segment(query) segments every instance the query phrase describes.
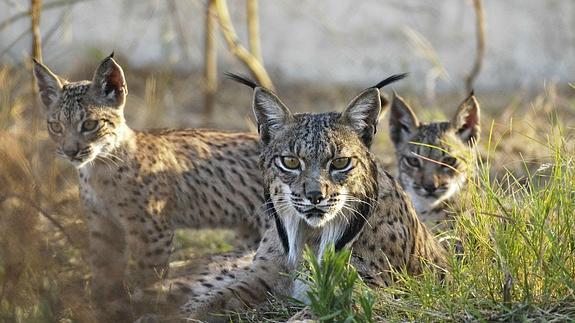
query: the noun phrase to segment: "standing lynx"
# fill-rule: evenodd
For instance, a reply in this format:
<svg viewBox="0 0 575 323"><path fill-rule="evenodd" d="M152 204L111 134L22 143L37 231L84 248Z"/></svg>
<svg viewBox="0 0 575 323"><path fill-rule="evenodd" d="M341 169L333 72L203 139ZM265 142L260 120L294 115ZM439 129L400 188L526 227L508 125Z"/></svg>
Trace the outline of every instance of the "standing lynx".
<svg viewBox="0 0 575 323"><path fill-rule="evenodd" d="M182 309L189 320L227 321L225 317L209 315L227 310L236 311L248 305L257 305L264 301L269 294L303 296L304 288L284 273L294 273L302 262L302 248L307 244L320 258L328 245L334 245L336 249L348 248L352 250L351 262L366 281L376 286L392 284L392 270L404 270L417 276L430 262L443 269L447 266L443 249L418 220L409 200L399 185L377 162L369 150L374 137L381 108L379 87L404 77L396 76L383 81L375 87L366 90L353 99L343 112L292 114L276 95L246 79L236 77L239 81L255 88L253 106L263 146L259 161L262 168L267 211L275 220L275 226L266 231L251 265L237 270L211 273L186 289L192 296Z"/></svg>
<svg viewBox="0 0 575 323"><path fill-rule="evenodd" d="M397 93L393 100L390 115L390 135L396 149L398 176L399 181L412 200L420 219L436 232L441 231L449 227L447 222L451 217L449 211L446 207L446 203L455 200L462 188L464 188L472 170L475 151L474 147L479 139L480 131L479 118L480 114L479 105L472 92L461 104L452 120L448 122L440 122L424 123L420 122L411 108Z"/></svg>
<svg viewBox="0 0 575 323"><path fill-rule="evenodd" d="M165 275L173 242L175 228L229 227L237 229L250 240L249 245L254 246L269 223L266 219L255 215L262 202L263 191L258 164L259 145L256 134L230 133L208 130L161 130L145 132L130 129L123 118L127 91L123 70L110 55L101 63L91 81L68 82L52 73L47 67L36 61L34 71L42 101L45 106L49 135L58 146L57 153L77 168L80 182L80 194L83 204L89 233L92 274L92 290L96 300L106 302L124 294L127 286L144 287Z"/></svg>

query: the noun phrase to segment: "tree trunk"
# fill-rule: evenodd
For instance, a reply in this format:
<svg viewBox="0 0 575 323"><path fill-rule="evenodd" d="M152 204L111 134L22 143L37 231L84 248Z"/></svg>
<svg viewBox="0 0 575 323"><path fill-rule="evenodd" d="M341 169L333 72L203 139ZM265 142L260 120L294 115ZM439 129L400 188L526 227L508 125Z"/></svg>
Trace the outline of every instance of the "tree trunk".
<svg viewBox="0 0 575 323"><path fill-rule="evenodd" d="M37 60L38 62L42 62L41 35L40 32L40 17L42 5L42 0L31 0L30 5L31 29L32 39L31 58Z"/></svg>
<svg viewBox="0 0 575 323"><path fill-rule="evenodd" d="M217 44L215 32L217 21L216 5L215 0L208 0L205 19L204 60L204 114L207 121L211 120L213 113L215 102L215 94L218 88L217 71Z"/></svg>

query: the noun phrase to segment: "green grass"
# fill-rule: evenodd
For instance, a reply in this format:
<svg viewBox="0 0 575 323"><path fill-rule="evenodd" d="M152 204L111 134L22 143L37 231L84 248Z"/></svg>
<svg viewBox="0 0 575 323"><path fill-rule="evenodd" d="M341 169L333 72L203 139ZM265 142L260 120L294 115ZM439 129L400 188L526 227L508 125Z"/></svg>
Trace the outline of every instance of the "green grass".
<svg viewBox="0 0 575 323"><path fill-rule="evenodd" d="M355 322L362 323L373 322L374 293L365 287L357 271L349 263L352 250L346 249L336 253L332 244L324 253L321 264L312 249L306 248L304 258L307 264L307 273L303 278L309 289L307 293L310 309L321 322Z"/></svg>
<svg viewBox="0 0 575 323"><path fill-rule="evenodd" d="M509 172L500 181L490 178L491 160L478 161L478 173L463 198L469 202L457 212L458 216L454 233L462 240L465 251L462 258L451 256L452 270L446 281L440 285L431 271L418 278L398 273L399 282L392 287L372 291L376 298L372 316L373 320L406 321L575 321L575 152L572 142L566 141L568 129L556 124L538 138L531 138L532 144L547 152L551 159L525 178L517 178ZM326 254L320 270L316 258L308 256L308 264L313 269L310 281L313 295L311 308L317 318L339 315L336 322L353 316L354 303L351 292L356 273L348 268L349 251L338 254ZM486 145L489 153L498 148L491 137Z"/></svg>
<svg viewBox="0 0 575 323"><path fill-rule="evenodd" d="M574 90L568 87L569 93L551 96L517 97L503 107L493 104L482 108L483 121L494 120L493 124L484 122L484 136L480 142L482 158L472 185L465 197L469 202L458 219L455 231L463 240L465 254L461 261L452 258L453 269L447 281L441 286L431 274L418 277L400 276L400 282L392 287L368 291L346 263L347 255L330 255L314 270L314 260L310 258L311 289L315 304L311 309L319 318L334 315L333 321L348 318L358 321L381 321L544 320L566 321L575 318L574 283L575 271L575 207L574 132L575 117ZM30 74L2 67L0 74L0 322L53 322L57 321L96 322L90 299L87 236L78 195L76 174L70 166L54 157L54 147L47 135L40 108L29 88ZM186 104L167 106L160 125L151 122L158 122L150 105L165 101L154 98L168 95L162 87L155 88L145 75L130 82L129 122L137 128L164 126L189 126L199 111L189 111ZM230 250L231 235L213 231L204 231L193 236L178 233L178 258ZM215 123L218 128L245 128L244 114L249 113L249 95L233 86L224 92ZM244 313L234 319L248 321L284 321L302 308L296 304L271 298L263 310ZM387 135L386 122L382 120L374 150L379 157L389 162L389 169L393 169L393 151ZM293 91L292 101L308 107L318 97L340 97L339 93L305 91ZM182 93L189 95L190 85L175 81L182 86L169 87L176 97ZM429 107L430 113L450 115L437 107ZM481 102L491 100L490 96L479 97ZM234 106L238 102L246 102L241 109Z"/></svg>

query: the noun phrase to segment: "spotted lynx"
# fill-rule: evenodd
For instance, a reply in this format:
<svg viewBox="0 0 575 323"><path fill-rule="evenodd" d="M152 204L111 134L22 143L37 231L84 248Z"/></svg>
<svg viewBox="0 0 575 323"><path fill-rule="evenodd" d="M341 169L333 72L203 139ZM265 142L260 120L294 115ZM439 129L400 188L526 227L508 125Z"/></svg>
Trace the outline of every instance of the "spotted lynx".
<svg viewBox="0 0 575 323"><path fill-rule="evenodd" d="M427 261L445 269L444 250L433 238L424 225L419 222L409 200L399 185L375 160L369 149L373 139L381 108L379 88L402 77L391 78L359 94L342 113L292 114L276 95L246 79L236 78L255 89L253 105L263 146L259 162L263 171L264 188L267 211L275 220L275 226L266 231L251 265L237 270L208 273L199 281L187 287L192 296L182 309L186 318L214 321L223 319L209 313L240 309L247 305L255 305L264 301L268 294L302 296L304 290L285 273L294 273L301 263L303 245L309 245L320 257L328 245L333 244L336 249L349 248L353 249L352 262L365 280L376 286L386 285L392 282L391 269L404 269L415 275L421 273Z"/></svg>
<svg viewBox="0 0 575 323"><path fill-rule="evenodd" d="M396 94L391 107L390 118L390 135L396 149L399 182L412 200L420 220L427 224L433 231L438 233L448 228L451 215L445 203L452 202L458 198L458 193L464 188L472 170L475 151L474 147L480 137L480 125L479 120L480 114L479 105L472 92L461 104L452 120L448 122L442 122L424 123L420 122L410 107L400 96Z"/></svg>
<svg viewBox="0 0 575 323"><path fill-rule="evenodd" d="M236 229L250 239L246 244L256 246L260 236L270 225L265 218L254 216L263 202L262 180L258 165L259 143L256 134L223 132L208 130L158 130L146 132L132 130L125 124L124 107L128 90L122 69L111 56L101 63L91 81L68 82L52 73L46 66L36 62L34 70L42 101L45 106L49 135L58 146L57 153L77 168L80 182L80 195L83 202L89 233L92 274L92 290L96 300L108 301L124 294L127 286L146 286L165 275L172 247L175 228L227 227Z"/></svg>

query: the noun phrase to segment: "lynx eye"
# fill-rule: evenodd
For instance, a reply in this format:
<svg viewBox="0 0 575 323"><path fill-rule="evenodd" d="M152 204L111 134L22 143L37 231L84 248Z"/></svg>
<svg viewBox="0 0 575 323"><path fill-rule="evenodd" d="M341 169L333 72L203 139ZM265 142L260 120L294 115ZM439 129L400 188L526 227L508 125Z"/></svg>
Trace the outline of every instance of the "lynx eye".
<svg viewBox="0 0 575 323"><path fill-rule="evenodd" d="M443 167L454 167L456 165L457 161L457 159L453 157L448 156L448 157L443 158L441 162L442 162L443 165L444 163Z"/></svg>
<svg viewBox="0 0 575 323"><path fill-rule="evenodd" d="M340 157L342 158L337 158L331 161L330 166L332 170L343 170L349 167L352 159L348 157Z"/></svg>
<svg viewBox="0 0 575 323"><path fill-rule="evenodd" d="M83 122L81 130L83 132L89 132L95 130L98 126L98 121L96 120L88 120Z"/></svg>
<svg viewBox="0 0 575 323"><path fill-rule="evenodd" d="M409 157L405 157L405 160L408 165L415 168L419 168L420 166L420 160L418 158L414 157L407 156Z"/></svg>
<svg viewBox="0 0 575 323"><path fill-rule="evenodd" d="M286 168L291 170L295 170L300 168L300 164L301 164L298 158L290 156L282 156L280 159L282 165Z"/></svg>
<svg viewBox="0 0 575 323"><path fill-rule="evenodd" d="M62 125L58 122L49 122L48 125L50 131L56 134L61 134L63 130L63 129Z"/></svg>

